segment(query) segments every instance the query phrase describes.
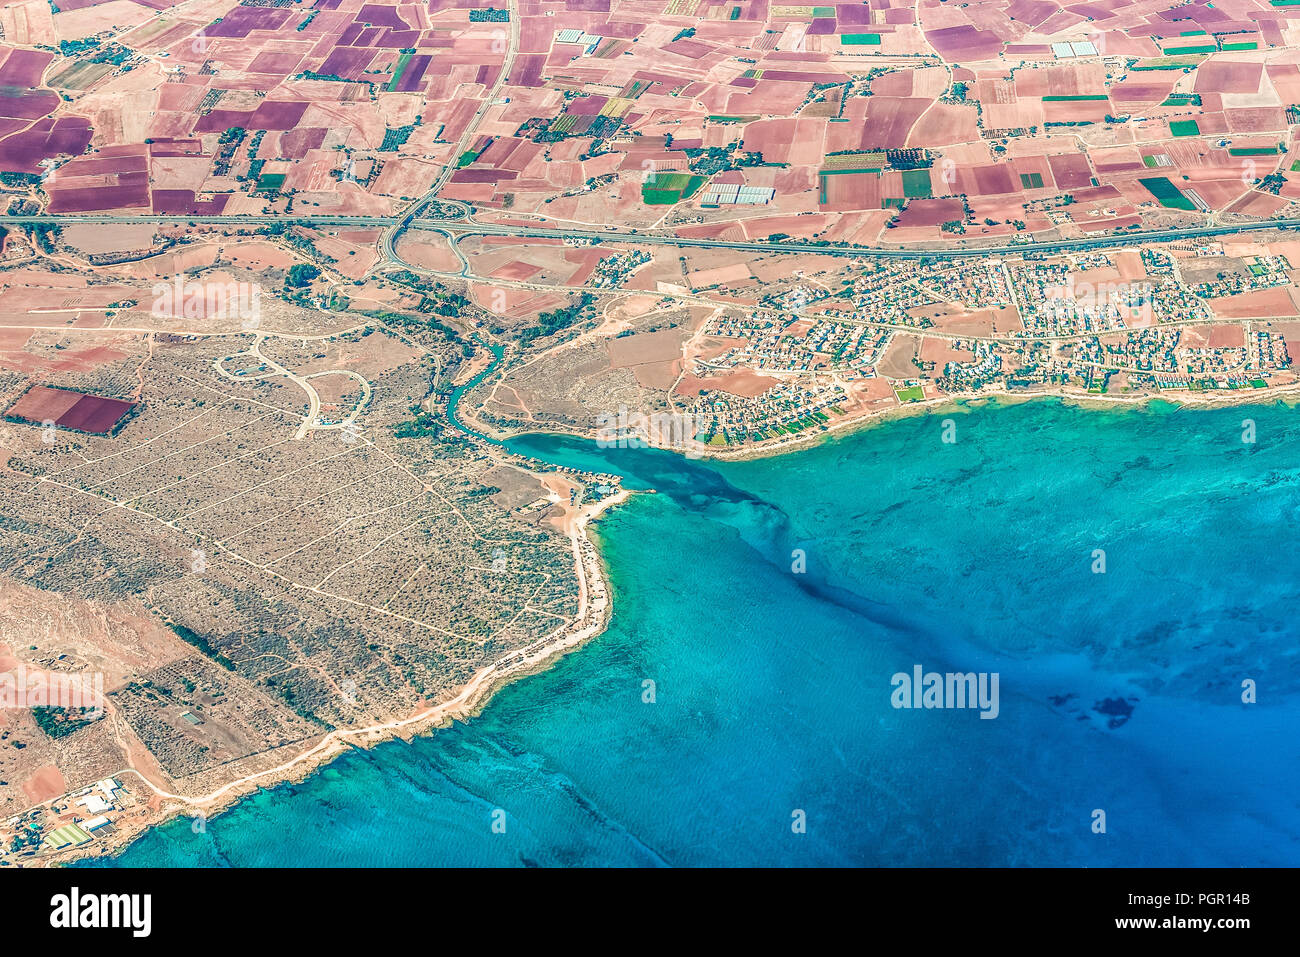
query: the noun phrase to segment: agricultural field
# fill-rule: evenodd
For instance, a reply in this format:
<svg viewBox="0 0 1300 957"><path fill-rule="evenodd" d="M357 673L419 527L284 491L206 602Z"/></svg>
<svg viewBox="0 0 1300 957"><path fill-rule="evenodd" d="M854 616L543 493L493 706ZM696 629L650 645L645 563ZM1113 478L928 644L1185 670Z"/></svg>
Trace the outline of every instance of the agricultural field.
<svg viewBox="0 0 1300 957"><path fill-rule="evenodd" d="M49 18L47 43L15 19L0 43L0 83L16 92L0 105L0 169L40 207L55 213L389 215L436 187L442 199L472 205L486 221L525 214L581 223L659 224L701 238L735 232L847 243L926 243L958 231L964 242L1025 237L1086 237L1143 226L1179 226L1213 215L1239 221L1297 214L1300 185L1292 182L1292 120L1300 117L1300 66L1286 52L1300 8L1245 0L1227 13L1200 6L1162 10L1110 5L1089 8L1087 21L1012 2L797 5L676 1L649 8L640 0L540 0L499 11L465 0L422 6L344 0L326 7L290 5L107 9L75 27L70 11ZM1153 164L1196 194L1190 209L1156 200L1141 182Z"/></svg>
<svg viewBox="0 0 1300 957"><path fill-rule="evenodd" d="M135 403L99 396L41 386L32 386L6 411L6 416L15 421L51 426L94 434L105 435L116 429L135 407Z"/></svg>
<svg viewBox="0 0 1300 957"><path fill-rule="evenodd" d="M648 205L671 205L690 198L705 182L704 177L681 173L655 173L642 185L642 200Z"/></svg>
<svg viewBox="0 0 1300 957"><path fill-rule="evenodd" d="M1300 246L1285 220L1300 220L1300 1L1051 4L1025 0L870 0L812 5L739 0L241 0L23 0L0 10L0 506L0 660L104 674L110 707L103 720L23 715L30 753L0 741L0 822L128 766L161 795L203 795L355 732L405 733L410 721L598 633L609 610L586 522L623 495L617 477L550 465L510 451L521 431L595 436L614 410L689 415L694 451L726 458L801 443L864 419L997 395L1134 398L1294 393L1300 386Z"/></svg>

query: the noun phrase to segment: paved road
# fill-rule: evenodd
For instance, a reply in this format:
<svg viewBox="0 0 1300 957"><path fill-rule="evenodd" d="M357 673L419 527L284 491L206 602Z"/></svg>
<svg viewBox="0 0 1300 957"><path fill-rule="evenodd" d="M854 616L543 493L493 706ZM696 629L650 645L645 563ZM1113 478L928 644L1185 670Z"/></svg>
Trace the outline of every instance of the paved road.
<svg viewBox="0 0 1300 957"><path fill-rule="evenodd" d="M458 218L469 218L469 204L453 200L441 200L437 195L459 167L459 159L468 148L479 126L507 83L520 45L520 18L516 0L507 0L508 22L509 29L506 33L503 61L493 86L486 91L479 108L463 131L442 170L425 195L411 205L393 225L384 230L379 243L380 261L402 264L402 260L396 254L395 247L402 233L434 203L459 209ZM465 273L469 272L469 265L462 255ZM455 248L454 238L450 244Z"/></svg>
<svg viewBox="0 0 1300 957"><path fill-rule="evenodd" d="M691 238L626 229L581 229L482 224L467 218L416 218L410 213L403 217L349 216L171 216L157 215L123 216L82 214L62 215L0 216L0 225L42 223L81 224L126 224L146 222L165 224L204 224L253 227L280 223L321 227L390 228L410 219L409 228L435 231L461 238L473 236L509 236L522 239L552 238L651 245L727 249L764 253L818 254L852 258L916 259L928 258L974 258L1056 252L1220 236L1271 230L1300 228L1300 218L1274 220L1230 225L1209 225L1160 230L1144 230L1093 237L970 247L952 245L942 249L907 247L825 246L805 241L735 241ZM389 259L396 259L388 247Z"/></svg>
<svg viewBox="0 0 1300 957"><path fill-rule="evenodd" d="M371 227L395 224L398 217L314 215L211 215L190 216L142 213L141 215L71 214L0 215L0 225L9 224L113 224L154 223L167 225L210 224L232 227L270 225L276 223L323 226Z"/></svg>
<svg viewBox="0 0 1300 957"><path fill-rule="evenodd" d="M1300 228L1300 218L1234 225L1220 225L1160 230L1147 230L1093 237L967 247L953 245L940 249L874 246L844 247L801 241L734 241L691 238L626 230L601 230L491 225L474 223L442 223L426 220L415 221L411 228L436 231L465 237L479 235L506 235L519 238L560 238L642 245L661 245L739 250L762 253L788 253L815 254L854 258L922 259L927 258L980 258L1140 244L1272 230Z"/></svg>

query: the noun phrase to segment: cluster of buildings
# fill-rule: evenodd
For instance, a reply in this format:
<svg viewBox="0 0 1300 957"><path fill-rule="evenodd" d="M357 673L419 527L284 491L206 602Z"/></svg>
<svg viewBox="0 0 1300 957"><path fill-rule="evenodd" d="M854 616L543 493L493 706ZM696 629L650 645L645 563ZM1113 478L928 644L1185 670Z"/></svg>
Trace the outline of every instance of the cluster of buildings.
<svg viewBox="0 0 1300 957"><path fill-rule="evenodd" d="M1071 357L1075 363L1090 364L1102 369L1144 372L1175 373L1180 371L1180 352L1181 330L1174 329L1146 329L1133 331L1124 336L1103 339L1096 337L1080 340L1074 347Z"/></svg>
<svg viewBox="0 0 1300 957"><path fill-rule="evenodd" d="M1239 294L1258 289L1290 285L1289 271L1291 267L1285 256L1256 256L1248 262L1248 272L1244 274L1236 271L1220 273L1213 279L1195 284L1191 290L1199 297L1209 299Z"/></svg>
<svg viewBox="0 0 1300 957"><path fill-rule="evenodd" d="M134 801L129 792L114 778L106 778L63 797L46 808L36 808L5 822L4 841L0 845L0 861L6 857L29 856L41 852L50 853L84 845L116 833L115 819Z"/></svg>
<svg viewBox="0 0 1300 957"><path fill-rule="evenodd" d="M728 445L791 436L807 430L820 428L844 413L848 395L838 383L828 380L819 382L784 381L756 396L739 396L719 391L701 394L693 410L703 430L699 438L714 445Z"/></svg>
<svg viewBox="0 0 1300 957"><path fill-rule="evenodd" d="M629 277L641 266L651 261L651 254L643 250L638 250L602 258L596 268L588 284L597 288L621 288Z"/></svg>
<svg viewBox="0 0 1300 957"><path fill-rule="evenodd" d="M1246 364L1247 370L1263 370L1289 367L1292 361L1287 349L1284 337L1280 334L1260 330L1252 333L1247 340L1249 353Z"/></svg>
<svg viewBox="0 0 1300 957"><path fill-rule="evenodd" d="M754 313L747 316L729 315L713 319L705 331L712 336L742 339L742 343L711 359L697 361L697 370L701 375L740 368L764 372L786 373L815 371L820 368L859 369L875 363L889 339L888 331L824 315L812 318L775 314Z"/></svg>
<svg viewBox="0 0 1300 957"><path fill-rule="evenodd" d="M863 387L873 408L882 396L902 402L921 400L929 383L950 394L1068 385L1094 392L1175 389L1262 388L1292 364L1284 334L1264 321L1231 322L1216 317L1208 300L1289 282L1290 265L1284 256L1258 256L1225 270L1220 279L1193 284L1185 281L1180 270L1201 259L1199 248L1182 250L1181 263L1164 250L1143 249L1136 280L1132 254L1122 261L1106 251L1018 259L873 261L821 283L816 297L769 296L754 309L712 317L704 333L733 343L719 355L695 361L691 372L706 380L744 372L770 376L776 384L757 395L738 395L715 388L699 394L691 411L713 425L703 434L715 444L760 441L824 424L859 406L858 382L885 377L890 387ZM918 344L940 339L943 348L921 350Z"/></svg>
<svg viewBox="0 0 1300 957"><path fill-rule="evenodd" d="M730 183L710 185L701 196L700 202L705 205L765 205L773 199L775 194L775 188Z"/></svg>
<svg viewBox="0 0 1300 957"><path fill-rule="evenodd" d="M1052 53L1058 59L1073 59L1083 57L1091 57L1098 56L1099 52L1095 44L1089 40L1084 41L1056 42L1051 44Z"/></svg>
<svg viewBox="0 0 1300 957"><path fill-rule="evenodd" d="M931 294L936 302L960 304L968 308L1004 308L1012 302L1006 269L1002 260L967 260L959 264L949 262L928 264L924 262L910 270L918 286Z"/></svg>
<svg viewBox="0 0 1300 957"><path fill-rule="evenodd" d="M559 44L572 44L582 47L582 55L591 55L599 45L603 38L597 35L593 35L577 28L568 28L557 32L555 36L555 42Z"/></svg>
<svg viewBox="0 0 1300 957"><path fill-rule="evenodd" d="M995 344L984 340L968 341L958 340L953 343L955 349L968 349L974 354L974 361L961 363L951 362L944 364L942 383L954 391L967 391L973 388L979 388L986 384L999 378L1003 367L1002 357Z"/></svg>

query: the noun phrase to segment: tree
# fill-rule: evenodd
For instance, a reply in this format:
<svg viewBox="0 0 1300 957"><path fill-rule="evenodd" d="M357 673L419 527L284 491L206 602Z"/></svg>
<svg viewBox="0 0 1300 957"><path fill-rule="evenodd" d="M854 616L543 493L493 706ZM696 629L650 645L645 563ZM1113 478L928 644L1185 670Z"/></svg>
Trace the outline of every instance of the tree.
<svg viewBox="0 0 1300 957"><path fill-rule="evenodd" d="M309 264L296 264L290 269L286 279L286 285L295 288L303 288L320 275L320 271L316 266Z"/></svg>

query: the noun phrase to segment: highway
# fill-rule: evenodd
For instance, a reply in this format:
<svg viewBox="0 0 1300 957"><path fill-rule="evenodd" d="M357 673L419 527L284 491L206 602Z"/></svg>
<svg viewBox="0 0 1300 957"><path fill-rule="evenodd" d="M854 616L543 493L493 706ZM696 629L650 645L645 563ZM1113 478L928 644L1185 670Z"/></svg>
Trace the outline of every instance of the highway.
<svg viewBox="0 0 1300 957"><path fill-rule="evenodd" d="M982 258L1136 245L1280 229L1300 229L1300 218L1253 223L1139 231L1101 236L973 247L954 246L938 249L900 247L833 246L804 241L739 241L692 238L627 230L568 229L539 227L501 226L474 223L421 220L412 223L413 229L437 231L462 238L479 235L508 236L524 239L557 238L631 244L726 249L759 253L791 253L825 255L854 258L914 259L949 258Z"/></svg>
<svg viewBox="0 0 1300 957"><path fill-rule="evenodd" d="M968 247L953 245L940 249L895 246L834 246L805 241L745 241L693 238L628 229L560 228L483 224L466 216L453 218L416 218L409 212L399 217L307 215L301 216L247 215L211 216L67 214L59 215L0 216L0 226L34 224L94 224L113 225L149 222L167 225L204 224L231 228L289 224L318 228L380 228L386 230L385 243L390 261L397 260L389 244L401 230L392 230L394 226L440 232L455 240L475 236L508 236L521 239L551 238L644 245L724 249L766 254L812 254L854 258L906 259L941 258L979 258L1081 250L1223 236L1280 229L1300 229L1300 217L1229 225L1220 224L1157 230L1141 230L1101 236Z"/></svg>

